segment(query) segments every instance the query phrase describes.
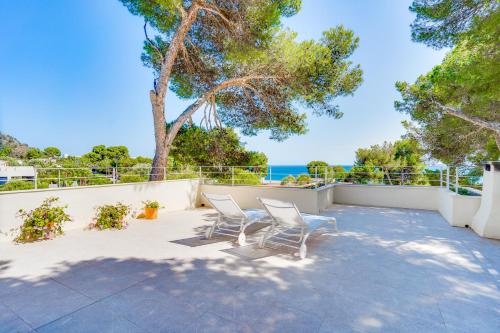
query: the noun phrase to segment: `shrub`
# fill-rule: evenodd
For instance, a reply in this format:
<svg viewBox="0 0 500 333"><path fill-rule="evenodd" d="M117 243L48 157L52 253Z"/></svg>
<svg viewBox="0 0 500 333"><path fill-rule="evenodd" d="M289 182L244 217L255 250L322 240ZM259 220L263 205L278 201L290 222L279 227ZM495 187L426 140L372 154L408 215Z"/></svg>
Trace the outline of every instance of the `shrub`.
<svg viewBox="0 0 500 333"><path fill-rule="evenodd" d="M20 234L15 238L15 242L21 243L30 242L46 239L50 239L58 235L62 235L63 231L62 226L64 222L71 221L70 217L65 211L66 206L54 206L53 204L60 199L55 197L50 197L42 202L40 206L31 211L19 210L18 215L24 220L23 224L20 228Z"/></svg>
<svg viewBox="0 0 500 333"><path fill-rule="evenodd" d="M357 184L370 184L383 183L384 173L380 170L369 165L362 165L360 166L353 166L349 172L348 177L348 181Z"/></svg>
<svg viewBox="0 0 500 333"><path fill-rule="evenodd" d="M145 208L156 208L156 209L160 208L160 205L158 201L154 201L146 200L148 201L143 201L144 207Z"/></svg>
<svg viewBox="0 0 500 333"><path fill-rule="evenodd" d="M123 229L127 227L127 223L125 220L126 216L130 213L130 206L125 205L121 203L118 203L114 205L106 205L100 206L96 208L96 214L94 218L94 222L89 225L89 229L96 229L100 230L109 229Z"/></svg>
<svg viewBox="0 0 500 333"><path fill-rule="evenodd" d="M25 190L34 189L34 185L32 181L28 180L13 180L15 181L10 181L3 185L0 185L0 191L8 191Z"/></svg>
<svg viewBox="0 0 500 333"><path fill-rule="evenodd" d="M296 181L298 185L302 185L309 184L312 180L310 176L306 174L301 174L297 177Z"/></svg>
<svg viewBox="0 0 500 333"><path fill-rule="evenodd" d="M85 182L82 182L86 185L90 186L91 185L101 185L112 184L112 180L106 177L96 177L92 178L89 178L83 181Z"/></svg>
<svg viewBox="0 0 500 333"><path fill-rule="evenodd" d="M120 183L129 183L140 182L144 182L148 180L147 176L135 175L123 175L121 176L120 177Z"/></svg>
<svg viewBox="0 0 500 333"><path fill-rule="evenodd" d="M328 163L323 161L312 161L307 164L307 168L310 175L316 177L324 178L325 176L325 172L328 168Z"/></svg>
<svg viewBox="0 0 500 333"><path fill-rule="evenodd" d="M338 181L343 181L348 175L348 174L343 166L337 165L333 165L328 171L328 178L332 177L334 179Z"/></svg>
<svg viewBox="0 0 500 333"><path fill-rule="evenodd" d="M199 174L192 171L170 170L167 174L166 180L186 179L190 179L199 178Z"/></svg>
<svg viewBox="0 0 500 333"><path fill-rule="evenodd" d="M260 179L258 175L250 171L241 169L234 169L234 184L251 185L260 185L261 183Z"/></svg>
<svg viewBox="0 0 500 333"><path fill-rule="evenodd" d="M285 185L294 184L296 180L294 176L293 175L289 175L285 177L281 180L281 185Z"/></svg>

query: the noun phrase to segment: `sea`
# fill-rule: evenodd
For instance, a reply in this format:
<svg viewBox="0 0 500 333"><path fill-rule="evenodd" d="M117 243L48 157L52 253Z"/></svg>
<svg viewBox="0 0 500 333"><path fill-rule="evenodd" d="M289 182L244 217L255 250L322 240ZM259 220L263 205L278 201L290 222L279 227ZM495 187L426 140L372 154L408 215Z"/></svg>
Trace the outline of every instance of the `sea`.
<svg viewBox="0 0 500 333"><path fill-rule="evenodd" d="M308 174L308 170L306 165L269 165L267 175L266 180L273 180L278 181L282 180L285 176L291 175L295 177L301 174ZM347 172L352 168L352 165L342 165Z"/></svg>

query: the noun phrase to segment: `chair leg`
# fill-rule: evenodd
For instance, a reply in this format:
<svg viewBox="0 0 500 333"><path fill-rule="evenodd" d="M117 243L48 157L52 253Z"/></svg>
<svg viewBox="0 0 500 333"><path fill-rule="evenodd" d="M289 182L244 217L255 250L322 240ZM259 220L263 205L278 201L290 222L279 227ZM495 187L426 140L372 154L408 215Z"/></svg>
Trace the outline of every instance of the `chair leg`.
<svg viewBox="0 0 500 333"><path fill-rule="evenodd" d="M244 232L241 232L238 236L238 244L241 246L245 246L246 244L246 236Z"/></svg>
<svg viewBox="0 0 500 333"><path fill-rule="evenodd" d="M274 227L271 227L265 234L260 237L258 244L259 248L263 248L265 245L266 240L271 237L272 234L274 230Z"/></svg>
<svg viewBox="0 0 500 333"><path fill-rule="evenodd" d="M211 239L216 227L217 223L216 221L209 229L208 228L205 234L206 239Z"/></svg>
<svg viewBox="0 0 500 333"><path fill-rule="evenodd" d="M338 231L337 224L336 220L333 220L333 227L334 231Z"/></svg>
<svg viewBox="0 0 500 333"><path fill-rule="evenodd" d="M305 244L310 234L311 233L307 233L303 238L299 249L299 255L301 259L302 259L306 258L307 252L307 248L306 244Z"/></svg>
<svg viewBox="0 0 500 333"><path fill-rule="evenodd" d="M246 244L246 237L245 232L246 228L254 223L254 222L243 223L245 222L243 220L241 223L240 232L238 238L238 244L241 246L245 246Z"/></svg>
<svg viewBox="0 0 500 333"><path fill-rule="evenodd" d="M207 230L205 235L206 239L211 239L214 232L216 228L219 224L221 221L221 219L220 214L217 218L217 219L209 229Z"/></svg>

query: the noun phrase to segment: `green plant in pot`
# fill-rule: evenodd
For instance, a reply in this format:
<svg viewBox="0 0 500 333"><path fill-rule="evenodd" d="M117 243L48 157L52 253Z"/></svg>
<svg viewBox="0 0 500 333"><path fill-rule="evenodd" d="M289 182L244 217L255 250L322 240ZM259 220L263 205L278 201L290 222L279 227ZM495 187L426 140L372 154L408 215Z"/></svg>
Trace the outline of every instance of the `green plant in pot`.
<svg viewBox="0 0 500 333"><path fill-rule="evenodd" d="M49 197L38 207L32 210L28 211L21 209L18 212L18 216L24 220L17 236L14 241L18 243L34 242L35 241L50 239L63 234L63 223L71 220L70 216L65 212L66 206L57 206L53 205L60 199L56 197Z"/></svg>
<svg viewBox="0 0 500 333"><path fill-rule="evenodd" d="M96 214L93 223L89 224L89 229L96 229L100 230L111 229L119 229L117 230L125 229L128 225L126 221L126 217L130 212L130 206L125 205L121 203L118 203L113 205L106 205L100 206L96 208Z"/></svg>
<svg viewBox="0 0 500 333"><path fill-rule="evenodd" d="M157 217L158 210L160 207L160 205L158 201L151 201L147 200L149 201L143 201L144 207L144 218L147 219L156 219Z"/></svg>

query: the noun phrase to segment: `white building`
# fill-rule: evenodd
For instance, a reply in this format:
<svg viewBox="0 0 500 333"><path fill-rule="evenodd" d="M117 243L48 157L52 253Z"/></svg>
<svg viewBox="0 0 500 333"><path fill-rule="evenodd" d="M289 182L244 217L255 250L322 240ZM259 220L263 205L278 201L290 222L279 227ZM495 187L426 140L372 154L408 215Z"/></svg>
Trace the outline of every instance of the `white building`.
<svg viewBox="0 0 500 333"><path fill-rule="evenodd" d="M6 166L5 163L1 163L0 166L0 185L4 184L12 179L33 179L35 176L35 168L31 166ZM1 162L5 161L0 161Z"/></svg>

